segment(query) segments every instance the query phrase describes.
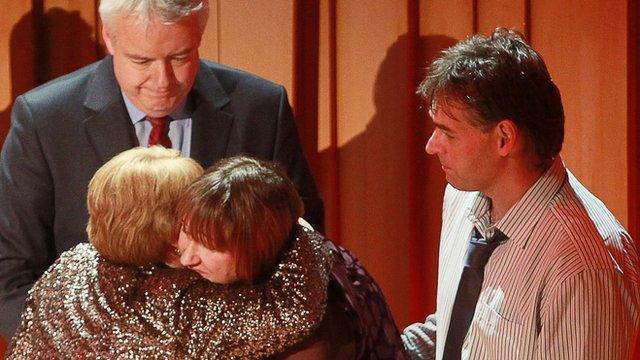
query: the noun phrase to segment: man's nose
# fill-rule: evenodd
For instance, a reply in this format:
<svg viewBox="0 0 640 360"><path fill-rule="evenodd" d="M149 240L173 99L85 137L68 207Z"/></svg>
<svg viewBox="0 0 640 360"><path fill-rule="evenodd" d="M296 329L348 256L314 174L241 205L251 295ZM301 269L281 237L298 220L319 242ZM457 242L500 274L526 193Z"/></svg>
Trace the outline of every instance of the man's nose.
<svg viewBox="0 0 640 360"><path fill-rule="evenodd" d="M166 88L172 84L175 79L175 75L170 61L160 61L157 65L155 72L156 81L156 85L160 88Z"/></svg>
<svg viewBox="0 0 640 360"><path fill-rule="evenodd" d="M436 131L434 131L429 138L425 146L425 151L430 155L434 155L438 153L439 151L439 145L437 141L437 138Z"/></svg>

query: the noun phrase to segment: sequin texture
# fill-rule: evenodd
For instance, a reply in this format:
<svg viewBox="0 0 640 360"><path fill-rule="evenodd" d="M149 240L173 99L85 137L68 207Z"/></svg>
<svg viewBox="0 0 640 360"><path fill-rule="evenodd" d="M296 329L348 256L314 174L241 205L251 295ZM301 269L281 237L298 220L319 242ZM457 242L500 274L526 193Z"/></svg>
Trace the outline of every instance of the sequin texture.
<svg viewBox="0 0 640 360"><path fill-rule="evenodd" d="M12 341L8 359L177 359L248 359L263 358L282 352L310 336L322 319L326 307L327 289L332 262L330 254L319 239L311 237L300 231L268 279L252 286L240 284L220 285L211 283L191 271L155 267L137 268L114 265L101 258L90 244L81 244L63 254L36 283L29 294L22 317L22 323Z"/></svg>

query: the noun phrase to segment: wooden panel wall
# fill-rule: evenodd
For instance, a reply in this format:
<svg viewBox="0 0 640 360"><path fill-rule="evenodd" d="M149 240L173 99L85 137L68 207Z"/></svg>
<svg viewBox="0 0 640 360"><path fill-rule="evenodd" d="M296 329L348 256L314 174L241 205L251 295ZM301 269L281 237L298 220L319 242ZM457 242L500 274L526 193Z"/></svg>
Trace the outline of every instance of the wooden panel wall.
<svg viewBox="0 0 640 360"><path fill-rule="evenodd" d="M0 139L3 139L9 126L10 111L13 99L18 95L34 86L34 73L23 69L33 67L34 48L32 38L34 25L31 11L31 0L18 0L10 2L5 10L4 19L0 23L0 85L0 121Z"/></svg>
<svg viewBox="0 0 640 360"><path fill-rule="evenodd" d="M211 0L210 20L201 47L202 57L250 71L286 86L294 109L303 143L327 206L327 234L356 253L377 280L386 295L400 328L435 310L435 297L440 210L444 180L437 160L425 154L423 148L432 127L413 92L427 64L439 51L476 32L488 32L497 26L518 28L539 49L562 93L567 120L563 159L579 178L606 203L637 238L640 225L638 198L639 177L638 52L638 3L633 0L612 0L606 2L560 0ZM96 0L14 0L3 3L5 12L0 27L0 92L0 139L7 132L11 104L17 95L49 79L71 71L103 56L98 34Z"/></svg>
<svg viewBox="0 0 640 360"><path fill-rule="evenodd" d="M552 75L562 94L566 118L566 138L562 154L567 164L578 178L582 180L595 194L601 198L625 225L629 222L627 168L631 165L627 153L628 140L627 125L629 121L627 102L627 5L624 1L603 2L565 1L540 0L531 3L531 41L544 57ZM603 21L606 17L616 21Z"/></svg>
<svg viewBox="0 0 640 360"><path fill-rule="evenodd" d="M640 243L640 200L640 156L640 78L640 4L636 1L629 1L627 9L628 28L627 35L627 93L628 115L627 133L628 139L627 149L628 163L628 202L629 206L628 215L628 227L632 236ZM640 354L640 334L638 337L637 354Z"/></svg>

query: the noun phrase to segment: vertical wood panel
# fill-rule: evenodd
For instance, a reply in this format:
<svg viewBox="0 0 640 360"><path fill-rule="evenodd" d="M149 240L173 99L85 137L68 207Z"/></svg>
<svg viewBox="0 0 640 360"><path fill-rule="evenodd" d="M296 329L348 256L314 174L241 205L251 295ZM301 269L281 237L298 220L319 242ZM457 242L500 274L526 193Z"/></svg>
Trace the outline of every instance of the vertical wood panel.
<svg viewBox="0 0 640 360"><path fill-rule="evenodd" d="M38 21L36 26L37 36L36 43L39 49L37 57L48 60L37 66L37 83L43 83L54 78L61 76L93 62L102 57L104 53L98 44L99 34L96 7L94 1L80 0L43 0L42 16Z"/></svg>
<svg viewBox="0 0 640 360"><path fill-rule="evenodd" d="M318 56L320 1L316 0L295 0L294 4L293 49L294 60L293 77L293 92L295 96L290 97L294 111L300 137L307 140L301 143L307 159L311 168L315 169L319 166L318 149L318 93L319 65Z"/></svg>
<svg viewBox="0 0 640 360"><path fill-rule="evenodd" d="M336 3L337 113L341 199L341 241L358 256L376 279L387 296L397 321L402 324L408 323L409 286L407 281L409 274L407 263L408 214L407 207L408 201L407 182L408 171L406 143L409 113L407 98L408 79L406 70L407 58L407 10L405 1L379 0L359 1L343 0Z"/></svg>
<svg viewBox="0 0 640 360"><path fill-rule="evenodd" d="M409 171L407 184L409 200L408 204L409 222L408 253L410 302L409 315L410 319L420 319L429 310L425 305L425 299L435 297L435 287L432 286L434 282L428 269L432 264L424 261L424 257L426 246L423 227L427 200L424 184L425 172L425 154L423 150L425 123L418 112L419 100L415 93L422 74L423 59L420 55L420 13L418 0L407 1L408 27L407 63L405 66L408 78L406 92L408 96L406 106L409 111L408 118L407 148ZM437 241L433 238L432 243Z"/></svg>
<svg viewBox="0 0 640 360"><path fill-rule="evenodd" d="M628 125L627 129L628 137L628 182L629 187L628 191L629 231L639 245L640 243L640 201L640 158L640 100L638 97L640 93L640 6L637 1L630 0L628 3L628 37L627 41L628 49L628 87L627 91L628 103ZM638 356L640 356L640 348L638 348Z"/></svg>
<svg viewBox="0 0 640 360"><path fill-rule="evenodd" d="M325 206L325 227L326 235L339 243L341 238L340 229L340 196L338 150L337 138L336 91L336 20L335 16L336 6L336 0L320 0L320 6L318 58L318 137L317 141L318 149L318 167L314 169L314 174L318 183Z"/></svg>
<svg viewBox="0 0 640 360"><path fill-rule="evenodd" d="M562 154L567 165L590 190L603 200L624 225L628 224L627 209L628 205L627 190L627 55L627 10L625 1L589 2L577 0L567 0L560 2L553 0L532 1L531 15L532 19L532 44L543 56L553 78L561 92L566 116L565 141ZM603 19L615 19L615 21L603 21Z"/></svg>
<svg viewBox="0 0 640 360"><path fill-rule="evenodd" d="M514 28L526 35L525 14L525 6L526 0L478 0L478 32L486 34L490 34L496 27Z"/></svg>
<svg viewBox="0 0 640 360"><path fill-rule="evenodd" d="M420 32L421 36L444 36L457 41L465 38L473 33L473 2L470 0L420 0L419 6L420 14ZM435 54L434 52L431 57L426 58L426 60L431 60Z"/></svg>
<svg viewBox="0 0 640 360"><path fill-rule="evenodd" d="M219 27L218 54L221 63L249 71L283 85L287 88L290 98L294 97L292 84L293 72L293 0L287 0L254 1L248 0L219 0L218 7Z"/></svg>
<svg viewBox="0 0 640 360"><path fill-rule="evenodd" d="M5 4L3 18L0 22L0 84L0 139L0 146L3 142L10 124L10 114L12 103L16 97L34 86L35 79L33 71L34 65L34 50L33 40L34 24L31 9L31 0L16 0Z"/></svg>
<svg viewBox="0 0 640 360"><path fill-rule="evenodd" d="M640 143L640 101L639 97L640 93L640 4L635 0L627 0L628 38L627 37L628 75L628 84L627 88L628 106L628 123L627 130L628 138L628 192L629 230L636 243L640 246ZM640 358L640 333L636 335L635 348L635 354L631 358L636 359Z"/></svg>
<svg viewBox="0 0 640 360"><path fill-rule="evenodd" d="M210 0L209 5L209 19L201 40L199 51L201 58L207 59L213 61L219 61L219 14L218 12L219 0Z"/></svg>

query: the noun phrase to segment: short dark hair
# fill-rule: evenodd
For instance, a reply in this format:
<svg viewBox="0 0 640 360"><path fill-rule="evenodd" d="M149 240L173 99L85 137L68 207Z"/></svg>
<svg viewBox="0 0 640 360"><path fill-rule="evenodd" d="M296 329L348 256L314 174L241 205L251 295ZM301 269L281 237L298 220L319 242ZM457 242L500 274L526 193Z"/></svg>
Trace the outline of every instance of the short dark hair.
<svg viewBox="0 0 640 360"><path fill-rule="evenodd" d="M246 283L251 283L272 268L290 239L297 221L303 211L303 203L294 186L282 168L273 163L244 156L236 156L221 160L205 171L205 174L193 183L184 194L177 207L178 215L183 221L183 230L207 248L230 252L235 258L237 279Z"/></svg>
<svg viewBox="0 0 640 360"><path fill-rule="evenodd" d="M512 120L527 136L535 153L542 162L542 167L548 167L561 149L564 136L564 114L559 90L553 82L541 56L525 42L519 32L502 28L496 28L491 36L475 35L459 42L446 50L430 65L427 76L420 84L417 92L425 101L431 112L435 112L438 107L444 107L446 112L447 103L457 103L467 107L476 114L470 122L484 132L501 120L506 119Z"/></svg>

